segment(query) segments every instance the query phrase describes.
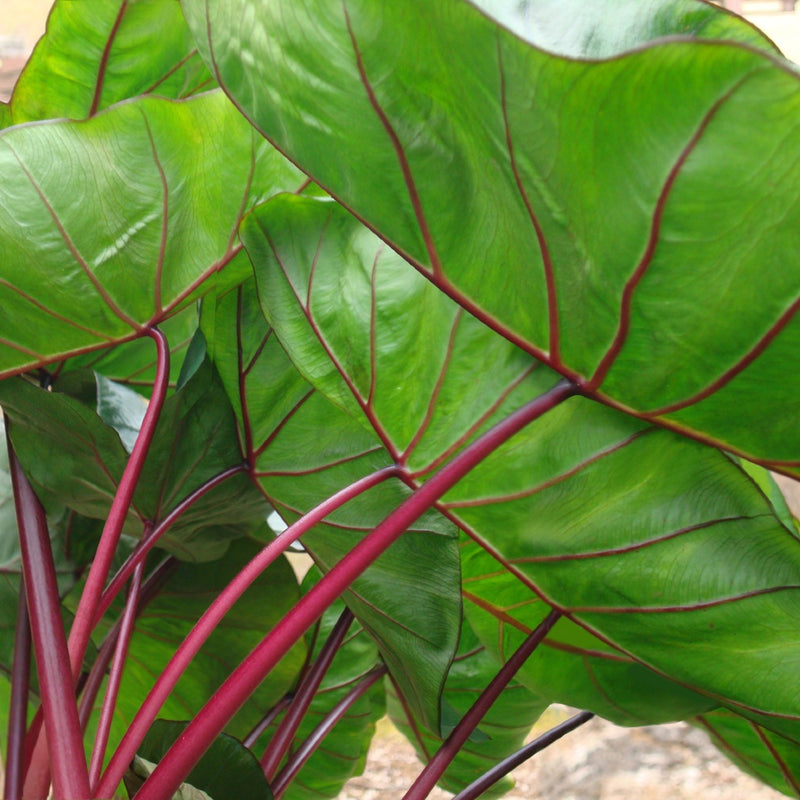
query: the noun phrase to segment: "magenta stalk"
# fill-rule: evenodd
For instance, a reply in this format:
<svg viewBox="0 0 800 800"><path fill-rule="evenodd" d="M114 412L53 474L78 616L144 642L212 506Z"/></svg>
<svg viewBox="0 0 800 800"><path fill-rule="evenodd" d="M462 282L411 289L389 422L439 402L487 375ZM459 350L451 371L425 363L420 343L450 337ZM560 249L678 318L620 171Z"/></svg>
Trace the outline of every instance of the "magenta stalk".
<svg viewBox="0 0 800 800"><path fill-rule="evenodd" d="M227 612L258 576L295 541L330 513L362 493L397 474L397 467L391 466L367 476L337 493L290 526L265 547L234 579L215 599L179 647L145 699L112 757L98 786L99 797L111 796L121 781L126 770L153 721L185 669Z"/></svg>
<svg viewBox="0 0 800 800"><path fill-rule="evenodd" d="M294 737L310 705L354 618L349 608L344 610L320 651L318 657L302 681L284 717L275 732L261 760L261 764L268 782L271 782L280 764L291 745Z"/></svg>
<svg viewBox="0 0 800 800"><path fill-rule="evenodd" d="M70 800L90 797L88 776L68 651L61 615L61 606L47 523L44 511L27 478L9 440L8 451L21 548L22 564L33 646L39 679L55 800ZM38 774L33 777L37 798L49 772L43 743L31 766ZM25 796L36 800L25 787Z"/></svg>
<svg viewBox="0 0 800 800"><path fill-rule="evenodd" d="M132 452L124 470L99 542L78 606L68 642L73 679L77 679L97 615L97 611L112 562L132 500L158 421L168 387L169 371L169 348L165 335L154 327L146 332L155 340L157 351L157 369L153 392Z"/></svg>
<svg viewBox="0 0 800 800"><path fill-rule="evenodd" d="M24 585L24 578L21 578L21 589L18 603L13 662L12 666L7 745L5 767L4 796L7 800L22 800L25 765L25 740L27 721L27 710L31 656L31 637Z"/></svg>
<svg viewBox="0 0 800 800"><path fill-rule="evenodd" d="M275 778L271 786L275 800L279 800L299 771L332 729L342 718L359 698L363 696L371 687L387 673L386 665L379 665L370 670L348 694L334 706L326 717L302 743L294 753L283 769Z"/></svg>
<svg viewBox="0 0 800 800"><path fill-rule="evenodd" d="M459 722L434 756L426 766L404 796L402 800L422 800L426 798L461 749L478 726L484 716L528 658L544 639L561 616L561 612L553 609L528 637L501 669L469 710Z"/></svg>
<svg viewBox="0 0 800 800"><path fill-rule="evenodd" d="M475 800L488 789L507 774L537 753L546 748L562 737L586 723L595 716L592 712L584 711L577 714L546 732L510 756L500 762L452 798L452 800Z"/></svg>
<svg viewBox="0 0 800 800"><path fill-rule="evenodd" d="M566 381L561 381L552 388L508 416L468 446L395 510L354 548L289 612L226 680L169 750L137 794L137 800L168 800L221 731L269 672L333 602L345 590L411 525L472 469L520 430L576 393L578 388ZM115 784L103 788L114 790Z"/></svg>
<svg viewBox="0 0 800 800"><path fill-rule="evenodd" d="M135 569L116 642L112 665L97 730L89 768L90 785L95 786L99 781L109 737L129 644L138 608L144 565L141 561Z"/></svg>

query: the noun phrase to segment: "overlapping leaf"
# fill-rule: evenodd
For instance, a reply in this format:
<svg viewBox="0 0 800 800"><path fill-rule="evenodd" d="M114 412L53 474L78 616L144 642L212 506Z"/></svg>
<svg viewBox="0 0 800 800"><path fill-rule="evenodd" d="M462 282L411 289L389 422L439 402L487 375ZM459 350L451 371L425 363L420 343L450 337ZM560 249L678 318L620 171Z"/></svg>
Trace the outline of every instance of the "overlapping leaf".
<svg viewBox="0 0 800 800"><path fill-rule="evenodd" d="M391 456L376 432L337 407L309 385L288 358L260 312L253 280L222 297L208 300L202 319L210 351L238 415L242 448L250 460L252 472L267 497L288 523L350 484L392 464ZM436 512L426 513L359 578L345 595L348 605L377 641L383 657L409 702L429 727L438 731L441 687L457 644L460 610L458 591L460 580L457 546L452 525ZM346 503L302 539L319 566L326 572L409 495L409 488L395 477L386 480Z"/></svg>
<svg viewBox="0 0 800 800"><path fill-rule="evenodd" d="M213 3L185 0L184 9L205 56L230 94L268 138L451 296L494 328L607 402L750 456L790 468L799 459L800 435L794 421L797 389L784 368L798 350L800 289L796 216L800 214L792 165L797 161L800 79L781 59L737 42L681 38L641 47L644 38L687 30L686 2L646 4L660 15L652 31L619 20L642 4L626 3L613 13L591 13L579 42L584 55L620 53L605 61L585 61L553 55L518 38L466 2L429 3L422 0L386 8L366 0L273 3L266 9L249 0ZM553 29L567 30L575 19L575 3L545 3L542 8L563 18ZM738 23L726 17L713 34L728 36ZM230 24L246 16L253 24Z"/></svg>
<svg viewBox="0 0 800 800"><path fill-rule="evenodd" d="M79 3L69 0L57 0L50 13L46 34L39 42L18 81L11 100L12 123L58 118L84 119L119 101L147 93L173 98L186 97L200 90L213 88L215 84L198 54L178 4L172 0L85 0Z"/></svg>
<svg viewBox="0 0 800 800"><path fill-rule="evenodd" d="M144 335L144 326L163 321L209 287L208 279L240 281L247 262L240 257L235 228L251 204L298 184L297 171L255 134L223 95L217 91L182 103L150 98L124 104L83 123L55 122L7 129L0 137L0 238L4 244L0 277L0 377Z"/></svg>
<svg viewBox="0 0 800 800"><path fill-rule="evenodd" d="M20 377L0 383L0 399L12 423L12 434L20 458L36 488L84 516L105 520L138 428L135 413L143 410L145 401L132 391L100 378L99 414L92 406L99 401L92 395L89 403L61 393L43 391ZM187 495L223 471L242 463L242 454L238 446L235 420L226 396L210 365L206 362L179 392L166 400L125 527L125 533L140 537L146 524L160 521ZM241 537L265 519L268 507L245 473L233 476L197 500L159 541L159 545L184 560L203 561L220 557L233 538ZM41 459L41 452L61 452L60 458ZM126 428L120 427L123 415L133 416Z"/></svg>
<svg viewBox="0 0 800 800"><path fill-rule="evenodd" d="M554 606L578 625L564 625L548 639L551 664L560 658L580 685L571 698L627 723L679 718L725 702L776 731L795 731L800 710L792 676L800 651L800 636L796 623L800 593L800 546L795 535L781 524L761 490L729 456L582 398L572 398L529 426L486 459L446 495L438 507L462 528L484 564L462 560L467 592L472 582L509 573L516 593L499 607L498 613L537 602L536 622L502 627L484 640L508 656L504 636L520 639ZM246 221L241 235L257 269L261 297L279 336L298 365L326 393L343 403L363 404L367 418L405 463L428 439L446 453L466 443L481 425L542 392L554 379L545 367L519 369L524 353L473 319L459 314L457 307L337 206L329 202L280 197L257 209ZM487 407L478 425L443 413L454 394L463 408ZM530 662L532 690L553 692L534 655ZM421 331L426 344L413 348L394 333L402 327L411 338ZM453 327L441 343L431 332L432 319L447 332L447 319ZM433 360L440 374L425 384ZM416 378L403 381L396 369Z"/></svg>

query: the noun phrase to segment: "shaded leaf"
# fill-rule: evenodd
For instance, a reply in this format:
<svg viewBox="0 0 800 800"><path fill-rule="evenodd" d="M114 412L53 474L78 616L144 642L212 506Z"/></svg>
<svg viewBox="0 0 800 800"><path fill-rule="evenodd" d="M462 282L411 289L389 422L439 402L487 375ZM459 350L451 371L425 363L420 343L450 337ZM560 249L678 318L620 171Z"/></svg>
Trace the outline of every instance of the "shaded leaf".
<svg viewBox="0 0 800 800"><path fill-rule="evenodd" d="M271 800L272 794L256 758L240 741L221 733L191 772L173 800L200 800L206 796L214 800ZM181 734L188 723L163 720L156 721L143 741L133 767L139 777L147 777L172 744Z"/></svg>

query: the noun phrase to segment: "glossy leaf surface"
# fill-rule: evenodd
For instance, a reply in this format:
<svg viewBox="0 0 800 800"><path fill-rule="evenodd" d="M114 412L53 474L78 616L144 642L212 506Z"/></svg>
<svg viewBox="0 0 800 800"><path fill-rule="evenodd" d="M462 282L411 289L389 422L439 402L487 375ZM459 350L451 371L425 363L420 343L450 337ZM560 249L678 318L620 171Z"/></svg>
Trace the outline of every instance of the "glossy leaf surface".
<svg viewBox="0 0 800 800"><path fill-rule="evenodd" d="M45 35L39 42L16 85L11 101L12 123L58 118L84 119L117 102L144 94L155 94L172 98L186 97L200 90L213 88L215 84L198 54L178 4L171 0L85 0L78 3L71 0L58 0L51 10Z"/></svg>
<svg viewBox="0 0 800 800"><path fill-rule="evenodd" d="M253 465L253 475L267 498L289 523L333 494L392 463L380 437L314 390L295 368L263 318L252 281L207 305L203 317L209 350L237 412L243 449ZM441 687L457 643L460 603L458 592L460 577L457 547L453 526L436 512L428 512L376 561L345 595L348 605L377 641L383 657L409 701L431 728L439 729L439 699ZM392 477L352 499L302 538L305 545L324 572L331 568L409 494L408 486Z"/></svg>
<svg viewBox="0 0 800 800"><path fill-rule="evenodd" d="M783 367L797 350L800 285L795 224L765 228L759 220L792 218L798 211L794 180L785 165L793 162L800 82L783 61L748 47L722 41L673 40L642 47L639 33L613 46L635 48L603 62L556 57L515 37L466 2L429 3L422 0L389 9L361 0L277 4L256 13L253 0L187 1L183 6L206 57L230 94L268 138L444 290L497 331L574 380L599 399L754 458L789 467L796 462L800 435L793 421L796 392ZM598 14L592 38L606 40L621 27L616 13ZM545 4L571 21L569 4ZM253 25L230 25L247 14Z"/></svg>
<svg viewBox="0 0 800 800"><path fill-rule="evenodd" d="M637 723L683 717L728 702L776 730L793 730L800 711L791 675L800 649L796 619L800 585L800 545L795 535L780 523L759 486L728 456L583 398L574 396L496 450L446 494L437 507L460 527L488 564L479 567L461 558L467 590L471 581L509 574L517 581L515 601L504 603L500 611L544 600L536 624L555 606L577 625L564 632L575 657L570 668L580 687L581 703L609 715ZM318 387L342 404L361 405L362 414L396 453L401 466L430 440L446 452L464 444L492 415L506 413L552 385L553 373L465 314L340 208L327 201L280 197L257 209L244 223L242 237L256 266L262 301L287 351ZM401 370L420 371L413 384L398 378L394 322L400 318L405 331L423 332L424 347L404 347ZM447 415L439 424L439 398L446 410L450 386L458 387L459 408L472 410L479 401L490 410L475 422ZM624 653L620 670L613 664L604 678L612 689L599 689L581 657L598 652L597 668L615 656L609 649ZM532 657L531 689L552 692ZM438 363L439 375L422 391L431 359ZM443 325L439 341L431 331L431 319ZM406 430L407 420L418 420L418 433ZM459 350L464 336L473 358ZM632 659L657 674L629 666ZM384 364L393 379L382 382ZM479 377L471 367L486 364ZM679 684L670 688L659 675Z"/></svg>
<svg viewBox="0 0 800 800"><path fill-rule="evenodd" d="M240 249L235 236L240 218L253 203L297 184L296 170L257 136L224 96L217 92L179 103L149 98L124 104L83 123L54 122L8 129L0 137L0 168L5 176L0 191L0 234L4 246L0 278L0 377L143 335L143 327L166 319L208 288L225 264L234 272L246 265L235 258Z"/></svg>

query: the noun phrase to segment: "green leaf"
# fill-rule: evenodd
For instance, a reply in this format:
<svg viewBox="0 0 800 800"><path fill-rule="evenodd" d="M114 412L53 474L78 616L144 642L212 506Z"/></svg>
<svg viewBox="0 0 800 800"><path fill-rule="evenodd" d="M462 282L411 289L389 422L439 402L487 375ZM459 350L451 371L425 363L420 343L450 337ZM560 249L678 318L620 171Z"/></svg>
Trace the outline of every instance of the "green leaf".
<svg viewBox="0 0 800 800"><path fill-rule="evenodd" d="M723 710L701 715L693 723L710 734L712 742L729 758L742 769L770 786L792 797L800 797L800 761L798 757L800 742L799 736L787 737L774 733L735 713Z"/></svg>
<svg viewBox="0 0 800 800"><path fill-rule="evenodd" d="M143 327L162 323L216 283L226 285L226 265L237 277L246 263L235 237L240 218L252 204L298 183L297 171L256 135L222 93L214 92L182 103L150 98L120 105L84 123L56 122L7 129L0 136L0 168L5 176L0 191L0 234L5 246L0 275L0 377L144 335Z"/></svg>
<svg viewBox="0 0 800 800"><path fill-rule="evenodd" d="M235 738L221 733L193 769L173 800L200 800L205 797L215 800L271 800L273 796L256 757ZM166 752L187 726L188 722L177 722L160 719L156 721L141 744L133 769L139 779L146 778ZM138 787L142 780L134 782L129 791Z"/></svg>
<svg viewBox="0 0 800 800"><path fill-rule="evenodd" d="M261 314L252 281L222 297L204 304L203 325L210 352L238 416L245 451L265 496L289 523L341 489L393 462L378 436L312 389L291 363ZM457 643L460 612L458 551L452 525L435 512L426 513L365 572L345 595L345 601L377 641L383 658L410 703L431 728L439 729L441 687ZM410 493L407 486L396 478L373 487L336 511L302 539L323 571L329 570Z"/></svg>
<svg viewBox="0 0 800 800"><path fill-rule="evenodd" d="M522 746L535 721L547 707L548 703L530 693L520 682L512 681L481 722L479 730L484 736L475 736L460 750L438 784L447 791L457 793L501 760L515 752ZM479 693L495 676L502 665L478 640L468 623L464 620L458 653L448 674L443 695L459 716L467 712ZM426 764L443 743L443 739L420 728L418 724L411 725L407 716L395 693L389 691L389 715L393 722L412 744L422 762ZM514 786L512 781L504 779L482 795L487 800L501 795Z"/></svg>
<svg viewBox="0 0 800 800"><path fill-rule="evenodd" d="M84 401L60 393L41 390L22 377L0 382L0 400L13 424L12 435L19 456L33 484L83 516L105 520L128 456L119 434L122 418L126 417L124 432L129 448L137 431L137 419L129 419L145 402L139 395L100 376L96 396L89 401L101 410L99 414ZM131 536L141 536L146 524L160 521L187 495L221 472L242 463L234 417L224 391L211 365L206 362L186 385L165 402L124 529ZM250 533L255 525L263 526L268 507L262 495L244 472L227 479L197 500L160 539L157 545L184 560L205 561L221 557L231 540ZM41 452L62 452L61 458L40 459Z"/></svg>
<svg viewBox="0 0 800 800"><path fill-rule="evenodd" d="M57 0L49 15L46 34L41 38L16 85L11 104L13 123L64 117L75 119L84 119L117 102L144 94L155 94L172 98L186 97L200 90L213 88L215 84L199 56L178 4L173 0L148 0L144 2L125 0Z"/></svg>
<svg viewBox="0 0 800 800"><path fill-rule="evenodd" d="M418 0L386 8L366 0L275 3L264 9L250 0L208 4L187 0L184 6L193 31L227 91L269 139L436 284L496 330L580 385L585 394L696 438L787 469L796 466L800 429L794 423L797 389L785 368L799 347L800 272L795 269L796 227L763 222L790 219L799 211L794 173L785 166L797 162L794 128L800 105L799 76L782 60L742 44L720 40L664 39L642 47L636 3L625 3L620 14L600 10L582 53L615 51L629 43L632 49L607 60L576 60L537 50L465 2L430 3ZM575 19L575 5L544 4L566 30ZM665 16L687 5L657 3ZM230 24L246 15L252 25Z"/></svg>

